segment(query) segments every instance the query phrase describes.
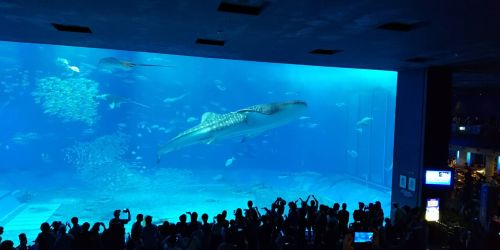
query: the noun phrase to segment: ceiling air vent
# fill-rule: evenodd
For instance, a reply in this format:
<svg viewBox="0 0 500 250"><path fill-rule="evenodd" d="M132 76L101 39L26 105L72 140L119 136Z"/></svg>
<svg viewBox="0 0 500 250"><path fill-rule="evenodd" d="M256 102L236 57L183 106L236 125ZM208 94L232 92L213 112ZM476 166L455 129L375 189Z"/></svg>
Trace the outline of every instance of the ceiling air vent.
<svg viewBox="0 0 500 250"><path fill-rule="evenodd" d="M223 0L219 5L217 10L223 12L227 12L239 14L252 15L256 16L260 14L268 2L267 1L259 0L249 0L245 1L233 0Z"/></svg>
<svg viewBox="0 0 500 250"><path fill-rule="evenodd" d="M341 50L337 50L323 49L315 49L309 52L310 54L325 55L331 55L341 52Z"/></svg>
<svg viewBox="0 0 500 250"><path fill-rule="evenodd" d="M413 58L409 58L405 61L409 62L416 63L425 63L430 61L433 59L426 57L411 57Z"/></svg>
<svg viewBox="0 0 500 250"><path fill-rule="evenodd" d="M225 41L223 40L217 40L209 39L199 38L197 39L196 40L196 44L206 45L219 46L223 46L225 45Z"/></svg>
<svg viewBox="0 0 500 250"><path fill-rule="evenodd" d="M91 29L90 28L85 26L69 25L62 24L52 23L52 25L56 30L64 32L68 32L85 33L92 33Z"/></svg>
<svg viewBox="0 0 500 250"><path fill-rule="evenodd" d="M380 25L376 28L385 30L403 32L408 32L413 30L418 27L423 23L420 22L391 22Z"/></svg>

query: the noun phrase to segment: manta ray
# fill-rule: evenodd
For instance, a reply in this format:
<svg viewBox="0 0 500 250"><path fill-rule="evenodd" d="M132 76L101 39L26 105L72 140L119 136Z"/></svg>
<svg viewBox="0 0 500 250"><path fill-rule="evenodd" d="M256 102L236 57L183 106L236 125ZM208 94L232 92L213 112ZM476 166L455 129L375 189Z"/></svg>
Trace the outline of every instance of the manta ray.
<svg viewBox="0 0 500 250"><path fill-rule="evenodd" d="M99 95L95 96L96 99L106 101L110 109L120 108L121 106L121 104L128 103L133 104L146 108L150 108L150 107L144 104L139 103L124 97L114 95L110 94L101 94L103 95Z"/></svg>
<svg viewBox="0 0 500 250"><path fill-rule="evenodd" d="M159 146L157 154L158 161L162 155L191 145L203 143L210 144L216 141L238 137L247 138L256 136L270 129L281 126L298 118L305 114L307 107L307 102L299 100L257 105L241 109L230 113L220 114L209 112L203 114L199 124L179 134L164 145Z"/></svg>
<svg viewBox="0 0 500 250"><path fill-rule="evenodd" d="M109 70L113 70L118 69L128 71L134 68L139 66L146 67L173 67L171 66L163 65L149 64L145 64L135 63L127 61L122 61L114 57L107 57L99 60L98 65L99 68Z"/></svg>

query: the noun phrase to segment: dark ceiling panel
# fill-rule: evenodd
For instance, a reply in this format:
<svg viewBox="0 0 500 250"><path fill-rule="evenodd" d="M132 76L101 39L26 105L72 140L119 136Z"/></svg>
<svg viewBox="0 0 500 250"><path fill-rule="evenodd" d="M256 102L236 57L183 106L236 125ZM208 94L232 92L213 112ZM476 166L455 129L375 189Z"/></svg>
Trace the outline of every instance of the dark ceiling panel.
<svg viewBox="0 0 500 250"><path fill-rule="evenodd" d="M399 0L360 1L338 0L333 1L315 0L243 0L203 0L164 1L160 0L137 1L127 0L72 0L40 0L10 1L0 0L0 40L70 45L140 51L246 60L315 65L398 70L431 66L462 65L472 62L480 62L485 59L500 61L500 32L496 32L500 24L500 0L467 1L445 0L439 1ZM252 6L258 6L258 15L219 11L222 2ZM92 33L60 32L53 27L52 23L83 27L88 27ZM405 32L394 32L376 28L389 23L407 24L411 27ZM319 56L308 53L314 48L342 50L334 56ZM201 46L195 42L199 38L216 41L225 41L224 46ZM431 61L417 63L406 60L415 57L432 58Z"/></svg>

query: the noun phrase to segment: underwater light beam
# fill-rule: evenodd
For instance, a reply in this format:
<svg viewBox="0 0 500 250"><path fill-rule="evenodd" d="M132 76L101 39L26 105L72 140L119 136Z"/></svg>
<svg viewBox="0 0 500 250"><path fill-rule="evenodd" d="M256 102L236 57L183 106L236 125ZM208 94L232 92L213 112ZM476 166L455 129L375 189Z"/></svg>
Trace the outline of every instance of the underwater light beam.
<svg viewBox="0 0 500 250"><path fill-rule="evenodd" d="M245 138L254 137L270 129L278 127L297 119L305 113L307 109L307 105L305 101L297 100L293 101L265 104L261 104L241 109L237 111L224 114L218 114L209 112L202 114L201 123L179 134L164 145L158 147L157 158L158 163L162 155L191 145L203 143L210 144L215 141L237 137L241 137Z"/></svg>

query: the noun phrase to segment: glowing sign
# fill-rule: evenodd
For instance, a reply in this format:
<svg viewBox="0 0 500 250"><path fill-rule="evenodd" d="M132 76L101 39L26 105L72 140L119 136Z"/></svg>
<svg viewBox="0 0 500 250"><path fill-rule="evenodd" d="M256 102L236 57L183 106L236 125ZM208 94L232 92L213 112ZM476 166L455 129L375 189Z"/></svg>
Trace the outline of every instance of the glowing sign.
<svg viewBox="0 0 500 250"><path fill-rule="evenodd" d="M427 203L425 217L426 221L438 221L439 219L439 198L429 198L431 199L427 199Z"/></svg>

